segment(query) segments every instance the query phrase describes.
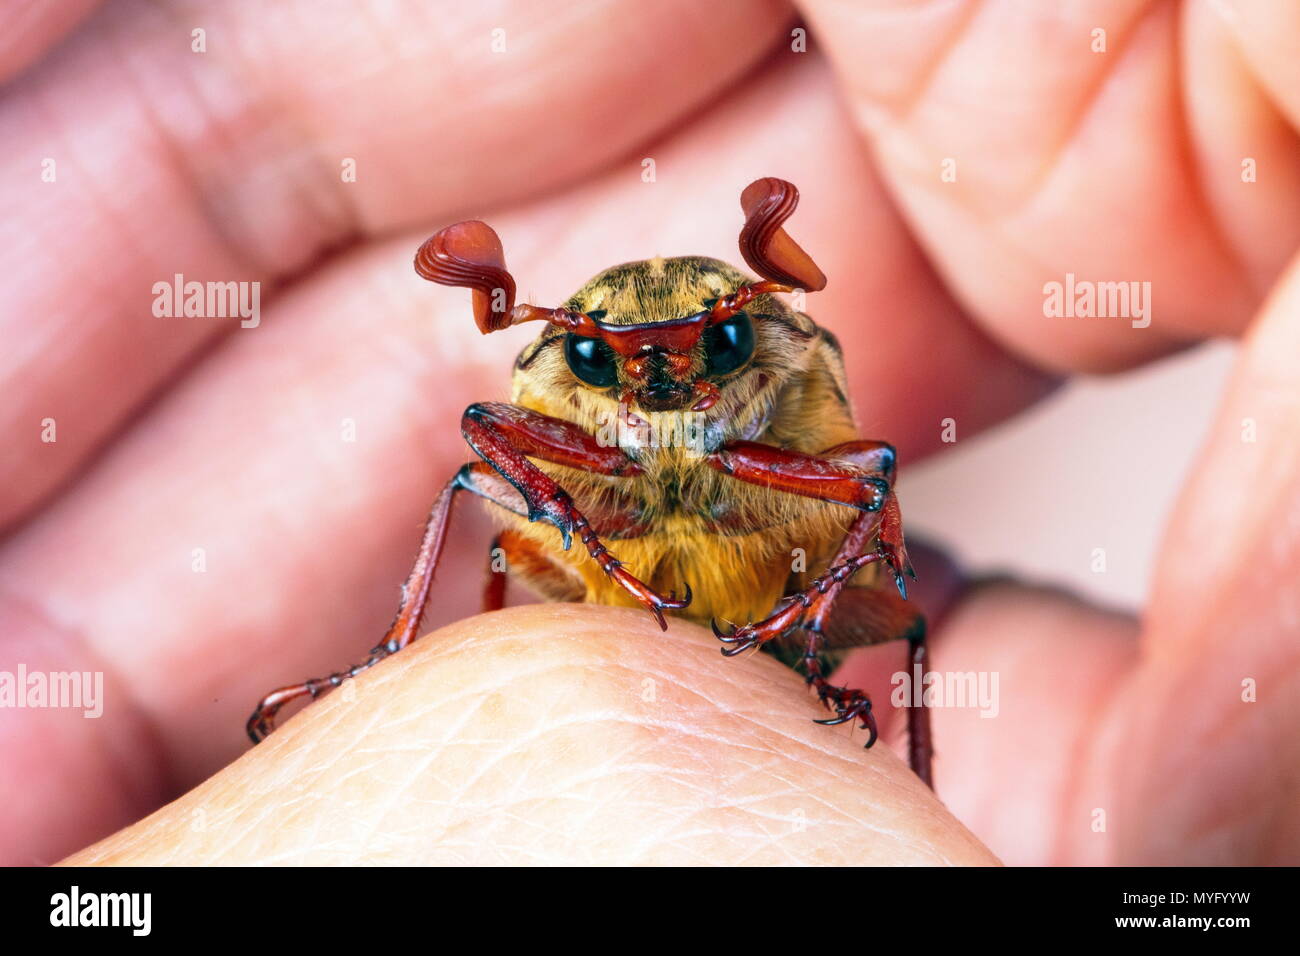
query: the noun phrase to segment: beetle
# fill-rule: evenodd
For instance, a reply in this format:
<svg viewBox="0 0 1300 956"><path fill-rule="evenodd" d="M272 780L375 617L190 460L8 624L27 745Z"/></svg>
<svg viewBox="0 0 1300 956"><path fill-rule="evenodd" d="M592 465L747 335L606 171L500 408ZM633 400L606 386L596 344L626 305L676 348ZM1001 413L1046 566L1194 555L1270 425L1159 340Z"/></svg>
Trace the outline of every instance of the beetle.
<svg viewBox="0 0 1300 956"><path fill-rule="evenodd" d="M827 277L782 226L799 203L793 184L768 176L743 189L739 249L758 281L723 261L695 256L637 261L605 269L558 309L519 303L496 231L477 219L442 228L419 247L414 268L425 280L471 289L474 319L484 335L531 320L545 327L515 360L511 403L477 402L464 412L460 431L478 460L465 464L444 487L431 510L395 619L367 660L347 670L273 691L262 700L246 727L255 744L274 729L276 715L289 700L316 696L404 648L418 636L455 497L463 490L486 499L501 528L492 548L512 574L546 599L643 606L666 628L665 613L710 623L729 657L759 647L802 671L832 716L819 723L859 722L868 732L867 748L878 738L870 700L862 690L832 685L829 672L850 649L898 639L908 641L912 665L926 666L925 619L907 598L906 578L916 576L908 558L895 488L897 455L888 442L859 439L848 398L841 348L834 336L776 296L822 290ZM908 707L909 757L914 772L930 784L931 746L926 708ZM485 610L503 607L506 575L492 572L485 593Z"/></svg>

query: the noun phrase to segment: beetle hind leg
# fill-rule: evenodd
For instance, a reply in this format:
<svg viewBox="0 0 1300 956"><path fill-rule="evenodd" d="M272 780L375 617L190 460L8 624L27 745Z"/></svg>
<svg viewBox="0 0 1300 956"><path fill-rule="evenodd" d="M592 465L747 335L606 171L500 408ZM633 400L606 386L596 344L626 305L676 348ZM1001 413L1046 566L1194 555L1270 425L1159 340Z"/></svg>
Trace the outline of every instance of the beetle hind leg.
<svg viewBox="0 0 1300 956"><path fill-rule="evenodd" d="M458 491L472 488L472 466L465 466L445 486L431 508L415 561L403 587L399 608L384 638L371 652L367 660L344 671L276 689L262 699L246 723L247 734L255 745L274 731L277 716L284 706L297 699L306 697L315 700L320 694L371 667L405 647L415 639L426 609L435 570L444 546L452 504Z"/></svg>

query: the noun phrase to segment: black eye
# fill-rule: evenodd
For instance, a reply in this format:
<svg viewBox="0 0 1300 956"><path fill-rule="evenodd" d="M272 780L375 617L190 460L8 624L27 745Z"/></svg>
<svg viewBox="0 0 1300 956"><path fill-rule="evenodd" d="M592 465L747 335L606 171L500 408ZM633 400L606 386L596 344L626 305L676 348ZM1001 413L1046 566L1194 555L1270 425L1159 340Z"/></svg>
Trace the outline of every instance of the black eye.
<svg viewBox="0 0 1300 956"><path fill-rule="evenodd" d="M745 365L753 355L755 344L753 328L749 317L743 312L707 329L704 337L707 356L707 374L722 375L735 371Z"/></svg>
<svg viewBox="0 0 1300 956"><path fill-rule="evenodd" d="M617 371L612 350L604 343L596 339L568 333L564 344L565 358L572 372L581 380L590 385L603 388L613 386L617 381Z"/></svg>

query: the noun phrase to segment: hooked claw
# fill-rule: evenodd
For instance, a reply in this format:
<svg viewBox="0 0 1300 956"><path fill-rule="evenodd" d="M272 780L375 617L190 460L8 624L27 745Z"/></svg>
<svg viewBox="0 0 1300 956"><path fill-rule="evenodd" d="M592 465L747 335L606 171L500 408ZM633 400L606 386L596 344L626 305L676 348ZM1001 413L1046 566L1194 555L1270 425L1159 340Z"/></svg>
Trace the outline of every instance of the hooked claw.
<svg viewBox="0 0 1300 956"><path fill-rule="evenodd" d="M663 602L661 606L673 609L681 609L690 605L693 597L693 593L691 587L687 581L684 586L684 596L681 600L676 599L675 591L670 591L667 600Z"/></svg>
<svg viewBox="0 0 1300 956"><path fill-rule="evenodd" d="M900 595L904 600L908 600L908 593L906 577L916 580L917 576L913 567L905 552L901 555L890 548L883 547L878 551L884 559L894 576L894 582Z"/></svg>
<svg viewBox="0 0 1300 956"><path fill-rule="evenodd" d="M732 647L719 649L722 655L728 657L734 657L758 645L755 639L749 639Z"/></svg>
<svg viewBox="0 0 1300 956"><path fill-rule="evenodd" d="M690 584L686 584L684 596L679 600L674 592L670 592L666 597L659 594L627 571L615 560L605 571L644 607L652 613L662 630L667 630L667 623L663 613L663 609L678 610L686 607L692 602L693 594Z"/></svg>
<svg viewBox="0 0 1300 956"><path fill-rule="evenodd" d="M870 749L878 739L878 727L871 706L870 700L863 698L847 706L837 705L837 715L833 718L813 720L815 723L827 726L836 726L857 719L861 720L864 726L869 732L869 737L863 749Z"/></svg>
<svg viewBox="0 0 1300 956"><path fill-rule="evenodd" d="M670 591L666 598L650 592L642 601L643 605L654 615L661 629L667 631L667 624L662 609L678 610L689 606L693 597L693 593L689 583L686 583L684 597L677 600L675 591Z"/></svg>
<svg viewBox="0 0 1300 956"><path fill-rule="evenodd" d="M725 632L720 629L715 621L711 620L710 625L713 632L721 642L735 646L719 649L723 655L729 657L735 656L758 645L758 639L753 626L749 625L739 628L732 626L730 631Z"/></svg>
<svg viewBox="0 0 1300 956"><path fill-rule="evenodd" d="M853 719L851 714L845 713L832 718L824 719L814 719L814 723L826 726L838 726Z"/></svg>

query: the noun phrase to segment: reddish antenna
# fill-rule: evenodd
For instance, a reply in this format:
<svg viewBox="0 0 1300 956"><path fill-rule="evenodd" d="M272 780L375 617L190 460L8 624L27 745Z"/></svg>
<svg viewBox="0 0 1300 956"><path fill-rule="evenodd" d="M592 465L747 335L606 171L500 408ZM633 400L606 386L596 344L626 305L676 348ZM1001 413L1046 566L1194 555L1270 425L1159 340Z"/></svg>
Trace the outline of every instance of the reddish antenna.
<svg viewBox="0 0 1300 956"><path fill-rule="evenodd" d="M502 244L494 229L480 220L462 221L439 231L421 245L413 261L418 274L435 283L472 289L475 322L484 335L527 321L546 321L576 335L600 338L621 355L633 355L647 343L660 343L675 351L689 351L705 328L734 316L758 295L799 290L818 291L825 287L827 279L808 254L781 227L798 206L798 188L786 181L769 176L751 183L741 194L741 204L747 218L738 238L743 259L765 280L739 288L696 315L654 323L607 325L585 313L515 303L516 283L506 266Z"/></svg>

